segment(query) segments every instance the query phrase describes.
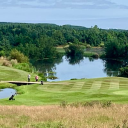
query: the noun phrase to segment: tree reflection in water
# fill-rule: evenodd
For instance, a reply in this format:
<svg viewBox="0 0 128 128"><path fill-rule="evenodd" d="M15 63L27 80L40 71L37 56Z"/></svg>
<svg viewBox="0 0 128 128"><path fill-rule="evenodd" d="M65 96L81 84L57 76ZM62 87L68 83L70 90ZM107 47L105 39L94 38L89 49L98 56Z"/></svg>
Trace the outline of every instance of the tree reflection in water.
<svg viewBox="0 0 128 128"><path fill-rule="evenodd" d="M119 72L119 70L123 65L124 67L124 63L126 63L126 60L122 60L110 59L105 59L107 60L103 60L105 69L104 70L105 73L109 76L118 76Z"/></svg>
<svg viewBox="0 0 128 128"><path fill-rule="evenodd" d="M56 72L54 72L56 69L56 64L62 63L63 62L62 55L61 57L48 59L40 60L32 62L33 66L35 66L37 71L38 71L44 74L44 76L51 78L56 78Z"/></svg>
<svg viewBox="0 0 128 128"><path fill-rule="evenodd" d="M84 57L68 57L64 56L56 59L50 59L40 60L33 63L33 66L35 66L37 70L38 71L46 75L47 77L54 76L56 77L57 75L58 79L56 80L68 80L72 78L95 78L100 77L113 76L117 76L121 67L126 66L126 64L127 60L121 60L103 59L96 59Z"/></svg>
<svg viewBox="0 0 128 128"><path fill-rule="evenodd" d="M66 56L66 60L70 63L69 64L73 65L77 64L81 64L79 63L85 58L82 56L77 57L79 56Z"/></svg>

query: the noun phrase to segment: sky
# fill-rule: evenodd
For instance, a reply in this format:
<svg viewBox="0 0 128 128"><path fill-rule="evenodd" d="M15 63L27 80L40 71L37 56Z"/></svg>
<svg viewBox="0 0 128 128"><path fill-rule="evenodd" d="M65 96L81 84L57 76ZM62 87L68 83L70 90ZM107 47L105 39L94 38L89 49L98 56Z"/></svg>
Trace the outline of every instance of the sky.
<svg viewBox="0 0 128 128"><path fill-rule="evenodd" d="M79 26L83 26L88 28L92 27L96 25L100 28L107 29L123 29L128 30L128 0L0 0L0 22L8 22L29 23L51 23L59 25L63 25L67 24Z"/></svg>

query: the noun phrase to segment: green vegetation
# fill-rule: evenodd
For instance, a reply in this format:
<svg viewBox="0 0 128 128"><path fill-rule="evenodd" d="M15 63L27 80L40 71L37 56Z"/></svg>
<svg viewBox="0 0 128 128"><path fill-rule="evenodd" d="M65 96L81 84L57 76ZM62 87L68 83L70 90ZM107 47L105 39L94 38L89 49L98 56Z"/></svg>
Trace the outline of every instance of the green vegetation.
<svg viewBox="0 0 128 128"><path fill-rule="evenodd" d="M81 55L88 56L91 58L105 57L110 58L120 58L128 56L128 31L124 30L109 30L99 29L96 25L92 28L88 28L77 26L72 26L68 25L60 26L52 24L33 24L11 23L0 23L0 55L9 58L4 60L0 60L0 70L0 89L8 88L12 88L16 89L18 94L15 97L16 100L10 101L6 98L4 99L0 99L0 127L13 128L17 127L44 128L61 128L73 127L82 128L86 127L90 128L95 127L104 127L123 128L128 127L127 118L127 111L128 105L124 105L128 103L128 82L127 78L116 77L112 77L89 79L73 79L68 81L54 82L44 82L44 85L38 84L29 85L21 86L17 86L13 84L8 83L5 81L27 81L28 74L32 75L31 76L31 81L35 81L35 75L39 75L39 81L41 80L46 81L46 79L42 73L38 73L33 66L29 63L29 59L38 60L46 59L51 58L50 61L54 64L54 59L59 57L61 55L59 53L63 54L65 53L72 56L77 56ZM120 69L120 76L128 77L128 68L127 66ZM73 64L79 62L78 58L73 58L74 60L68 61ZM84 53L80 46L86 46L86 51ZM62 48L57 46L65 46L66 52ZM53 79L56 77L52 75L48 77ZM47 72L52 72L50 68ZM97 51L94 51L96 46ZM58 60L59 63L62 60Z"/></svg>
<svg viewBox="0 0 128 128"><path fill-rule="evenodd" d="M8 99L2 99L0 100L0 104L7 105L27 105L32 106L52 104L59 104L63 101L66 101L67 103L80 102L99 101L111 101L117 103L128 103L127 97L128 95L128 88L127 86L128 82L127 78L113 77L107 77L107 78L87 79L75 80L56 82L44 82L44 85L36 84L31 85L27 86L19 86L14 88L20 93L20 94L16 96L16 100L12 102L8 101ZM26 77L27 75L28 74L24 75L22 75ZM21 78L17 78L18 81ZM34 81L34 77L33 75L33 79Z"/></svg>
<svg viewBox="0 0 128 128"><path fill-rule="evenodd" d="M85 52L84 55L86 57L99 58L99 54L92 52Z"/></svg>
<svg viewBox="0 0 128 128"><path fill-rule="evenodd" d="M13 67L17 69L18 69L29 72L34 72L32 73L36 72L36 70L31 64L27 63L17 63L19 64L15 64Z"/></svg>
<svg viewBox="0 0 128 128"><path fill-rule="evenodd" d="M88 128L97 127L105 127L120 128L124 128L128 126L127 117L128 114L127 109L128 105L124 105L128 103L127 96L128 98L128 79L119 77L112 77L89 79L73 79L68 81L54 82L44 82L44 85L38 84L17 86L6 82L5 81L13 80L18 81L27 81L28 72L4 66L0 66L0 89L7 88L12 88L16 89L18 94L15 96L15 100L9 102L8 98L0 99L0 127L6 127L10 128L14 127L15 128L22 127L43 128L41 127L48 128L57 128L61 127L65 128L70 127L84 128L86 125ZM31 81L35 81L35 74L31 74ZM119 104L113 104L117 102Z"/></svg>
<svg viewBox="0 0 128 128"><path fill-rule="evenodd" d="M120 71L120 72L119 76L126 77L128 77L128 65L119 69Z"/></svg>
<svg viewBox="0 0 128 128"><path fill-rule="evenodd" d="M123 39L119 40L118 38L114 38L110 39L106 44L105 42L105 53L107 58L116 58L127 57L128 55L128 44L126 40L120 41Z"/></svg>
<svg viewBox="0 0 128 128"><path fill-rule="evenodd" d="M27 81L27 77L29 72L25 72L25 71L13 68L12 67L0 66L0 81ZM31 75L31 80L34 81L35 81L35 74L34 73L30 73Z"/></svg>
<svg viewBox="0 0 128 128"><path fill-rule="evenodd" d="M0 56L9 56L12 50L15 49L17 50L25 56L26 56L30 59L41 60L45 58L55 58L59 55L58 54L55 47L60 46L65 46L71 44L79 44L85 46L86 48L90 48L95 46L104 48L105 46L106 57L110 57L109 55L109 51L115 50L111 57L120 57L127 56L128 33L128 31L124 30L112 30L99 29L97 25L91 28L88 28L77 26L66 25L60 26L53 24L39 24L11 23L0 23ZM116 45L117 46L112 45L111 47L111 43ZM64 51L59 51L62 52Z"/></svg>
<svg viewBox="0 0 128 128"><path fill-rule="evenodd" d="M69 47L66 47L65 50L67 56L70 57L79 57L77 58L81 57L79 58L83 57L84 53L84 50L85 48L81 46L76 44L77 45L73 44L70 44Z"/></svg>
<svg viewBox="0 0 128 128"><path fill-rule="evenodd" d="M87 79L73 80L57 82L45 82L44 85L36 84L35 84L28 86L14 86L14 87L14 88L21 94L16 96L16 100L13 102L8 101L8 99L2 99L0 100L0 104L17 105L37 105L56 104L60 104L60 102L65 101L69 103L76 102L98 101L110 101L118 103L127 103L128 90L127 86L128 82L127 78L115 77L107 77L107 78ZM1 69L0 76L0 80L3 81L27 81L27 78L28 72L8 67L2 66L0 66L0 71ZM31 73L31 81L35 81L35 74ZM2 83L1 85L0 83L0 88L1 88L5 87L6 89L6 83ZM13 87L13 86L14 85L9 84L7 87L9 86ZM43 78L39 77L39 81Z"/></svg>
<svg viewBox="0 0 128 128"><path fill-rule="evenodd" d="M27 56L24 56L24 54L15 49L14 48L11 52L9 57L11 58L9 59L16 59L18 63L28 63L29 61Z"/></svg>

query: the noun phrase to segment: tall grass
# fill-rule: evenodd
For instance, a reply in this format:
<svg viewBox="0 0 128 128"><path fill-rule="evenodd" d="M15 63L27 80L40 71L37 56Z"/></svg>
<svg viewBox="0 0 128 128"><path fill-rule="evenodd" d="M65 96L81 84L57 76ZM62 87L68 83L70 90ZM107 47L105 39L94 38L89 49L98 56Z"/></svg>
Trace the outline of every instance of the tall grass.
<svg viewBox="0 0 128 128"><path fill-rule="evenodd" d="M122 105L114 104L110 107L107 107L107 108L96 105L92 107L89 106L83 107L82 106L76 107L69 106L64 108L59 106L41 106L35 107L21 106L0 106L0 127L15 128L123 128L128 127L128 123L127 121L128 117L128 113L127 108L128 110L128 105ZM15 101L11 101L9 102L13 102Z"/></svg>

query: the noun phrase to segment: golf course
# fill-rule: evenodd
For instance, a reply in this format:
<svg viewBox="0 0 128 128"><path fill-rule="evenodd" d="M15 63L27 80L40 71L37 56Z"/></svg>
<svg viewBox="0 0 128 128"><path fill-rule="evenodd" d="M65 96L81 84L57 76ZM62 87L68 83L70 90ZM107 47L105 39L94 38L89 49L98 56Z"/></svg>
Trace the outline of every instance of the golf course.
<svg viewBox="0 0 128 128"><path fill-rule="evenodd" d="M16 90L17 94L15 96L15 100L8 100L8 98L0 99L0 127L5 128L18 128L16 127L23 128L95 128L127 128L128 110L127 112L128 107L127 102L128 104L128 79L121 77L110 77L90 79L86 79L73 80L54 82L44 82L43 86L40 83L28 85L24 85L18 86L17 85L8 83L7 81L27 81L27 76L29 73L24 71L4 66L0 66L0 89L8 88L12 88ZM31 81L35 82L35 74L30 72L31 76ZM40 77L38 81L41 81Z"/></svg>

